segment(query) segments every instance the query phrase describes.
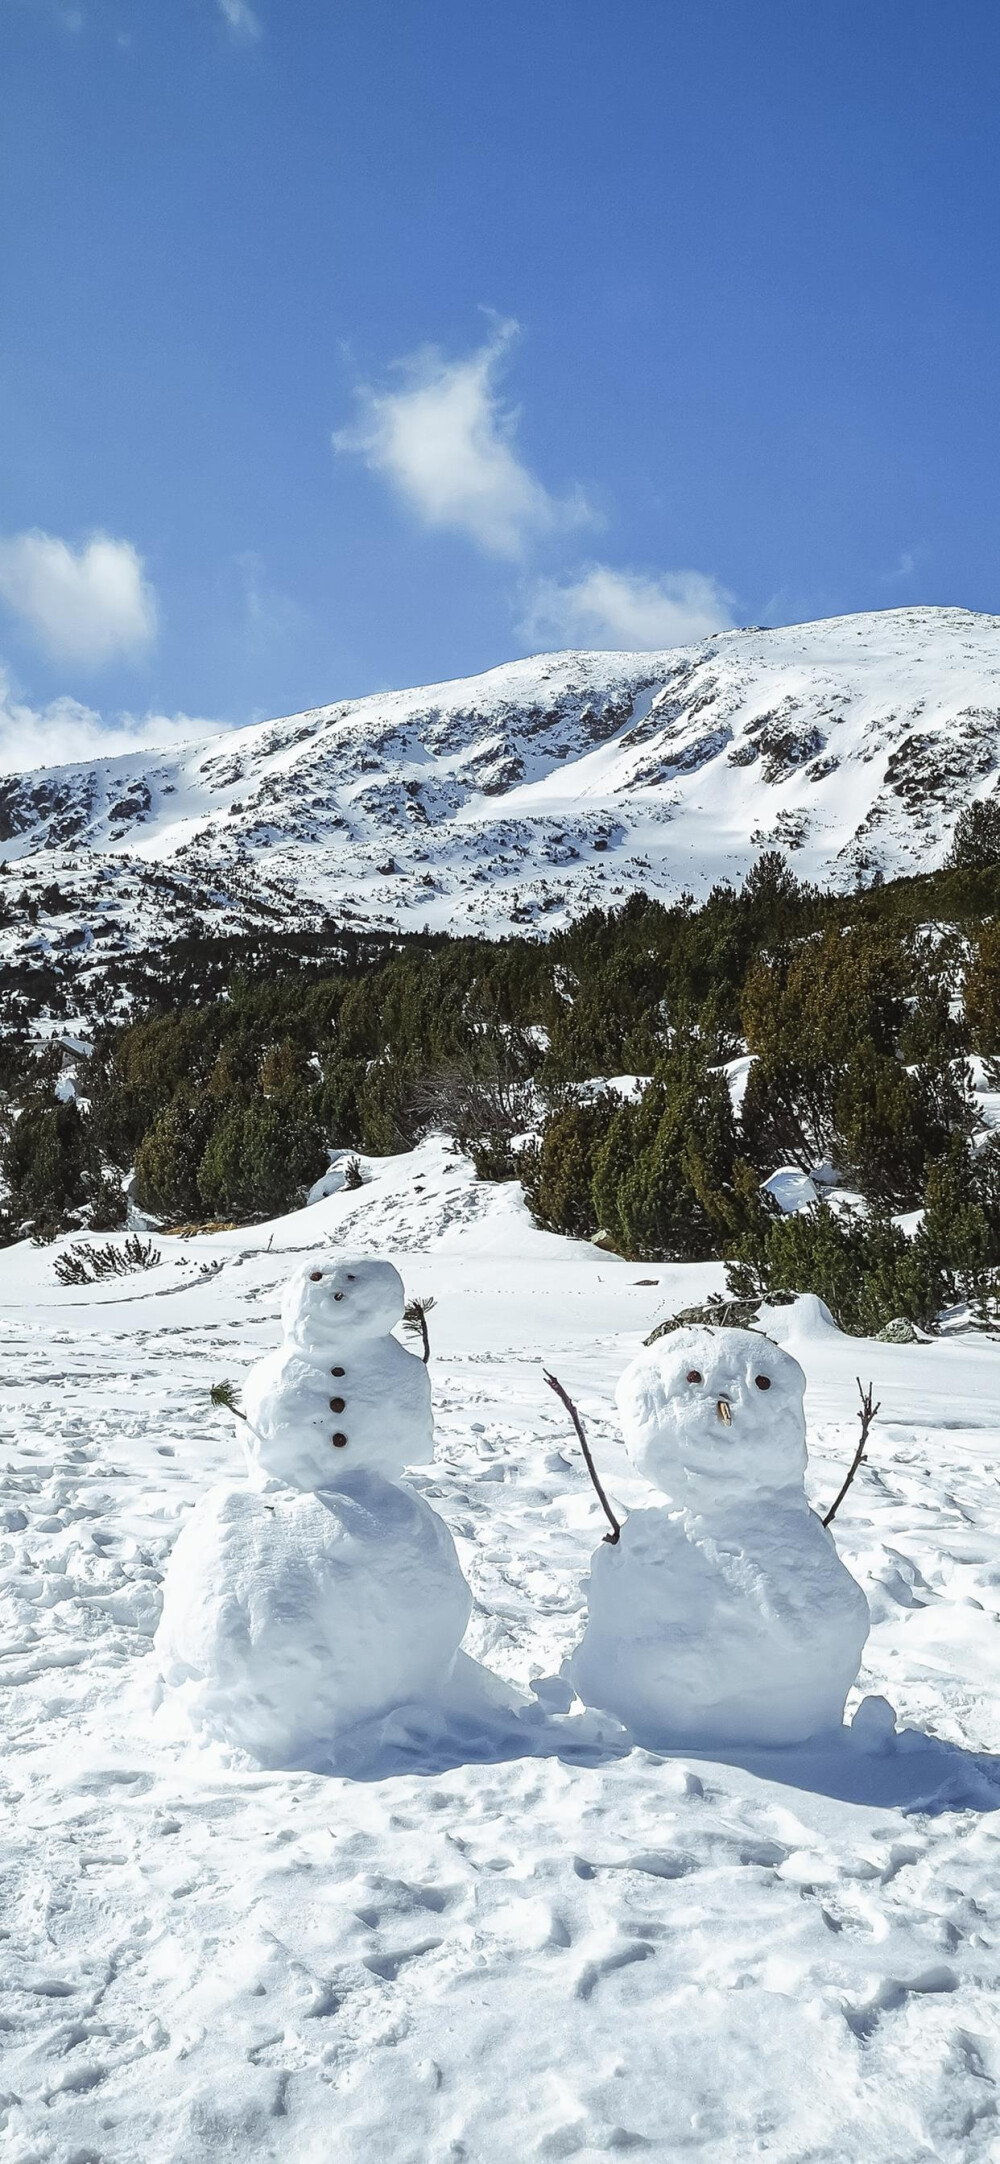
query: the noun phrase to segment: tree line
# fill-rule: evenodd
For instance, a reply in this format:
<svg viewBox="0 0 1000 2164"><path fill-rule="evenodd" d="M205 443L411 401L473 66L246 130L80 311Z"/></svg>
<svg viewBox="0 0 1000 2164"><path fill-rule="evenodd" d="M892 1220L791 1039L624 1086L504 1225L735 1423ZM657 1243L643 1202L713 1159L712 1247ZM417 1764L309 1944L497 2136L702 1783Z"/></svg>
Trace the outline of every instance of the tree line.
<svg viewBox="0 0 1000 2164"><path fill-rule="evenodd" d="M601 1234L623 1253L653 1260L725 1256L742 1291L819 1290L848 1328L875 1327L894 1314L925 1321L956 1296L989 1303L1000 1260L1000 1173L994 1144L978 1135L968 1058L1000 1063L1000 821L989 805L964 817L944 872L832 896L797 880L779 854L766 853L742 885L667 906L638 892L620 910L593 910L547 940L341 935L298 942L214 942L161 954L142 985L144 1010L125 1025L102 1027L68 1094L56 1052L14 1028L0 1038L2 1239L124 1222L124 1176L134 1171L134 1200L163 1224L267 1218L295 1206L325 1167L330 1146L381 1155L407 1149L432 1127L451 1132L484 1178L520 1177L538 1223L578 1238ZM823 1203L801 1216L781 1217L760 1187L778 1165L828 1166L864 1199L864 1210L846 1216ZM726 1068L751 1054L742 1101L735 1107ZM894 1221L908 1210L924 1212L915 1240ZM631 1095L601 1085L623 1074L642 1078Z"/></svg>

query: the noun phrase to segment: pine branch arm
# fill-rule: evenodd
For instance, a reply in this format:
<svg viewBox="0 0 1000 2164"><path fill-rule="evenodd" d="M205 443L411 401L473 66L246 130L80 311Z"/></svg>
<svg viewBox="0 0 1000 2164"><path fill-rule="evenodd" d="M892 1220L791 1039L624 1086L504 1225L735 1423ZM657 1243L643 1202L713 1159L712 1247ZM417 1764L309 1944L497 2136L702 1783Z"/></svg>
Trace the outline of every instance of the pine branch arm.
<svg viewBox="0 0 1000 2164"><path fill-rule="evenodd" d="M425 1365L429 1365L430 1353L430 1341L427 1317L431 1309L436 1304L432 1296L425 1299L415 1299L409 1302L404 1310L403 1320L405 1328L420 1335L422 1343L422 1357Z"/></svg>
<svg viewBox="0 0 1000 2164"><path fill-rule="evenodd" d="M212 1405L229 1411L249 1426L249 1422L245 1413L239 1403L236 1385L224 1380L213 1385L210 1392L210 1400Z"/></svg>

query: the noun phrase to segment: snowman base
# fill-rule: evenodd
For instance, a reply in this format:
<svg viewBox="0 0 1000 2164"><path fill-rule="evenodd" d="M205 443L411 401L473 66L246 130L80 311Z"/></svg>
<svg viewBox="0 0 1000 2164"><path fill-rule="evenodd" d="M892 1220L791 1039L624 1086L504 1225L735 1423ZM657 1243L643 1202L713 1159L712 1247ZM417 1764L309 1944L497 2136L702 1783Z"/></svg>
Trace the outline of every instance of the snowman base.
<svg viewBox="0 0 1000 2164"><path fill-rule="evenodd" d="M653 1508L631 1512L617 1545L602 1544L592 1559L586 1631L567 1671L583 1703L613 1714L643 1747L706 1750L797 1745L841 1729L847 1695L857 1677L870 1620L865 1597L840 1561L830 1535L802 1498L772 1498L707 1524L692 1513Z"/></svg>
<svg viewBox="0 0 1000 2164"><path fill-rule="evenodd" d="M419 1497L376 1474L357 1472L321 1492L220 1486L202 1498L175 1544L165 1580L163 1611L155 1642L169 1727L193 1729L201 1738L230 1746L265 1768L333 1766L338 1740L412 1702L430 1704L448 1694L472 1602L448 1527Z"/></svg>

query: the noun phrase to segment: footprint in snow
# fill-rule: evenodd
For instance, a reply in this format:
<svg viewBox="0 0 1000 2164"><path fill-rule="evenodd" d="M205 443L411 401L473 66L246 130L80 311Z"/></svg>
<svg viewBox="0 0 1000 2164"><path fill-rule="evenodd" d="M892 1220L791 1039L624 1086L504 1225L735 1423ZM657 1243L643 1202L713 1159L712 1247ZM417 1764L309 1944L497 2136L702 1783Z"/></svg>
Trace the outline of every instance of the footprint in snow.
<svg viewBox="0 0 1000 2164"><path fill-rule="evenodd" d="M623 1943L600 1958L586 1962L580 1972L575 1985L575 1997L583 2002L589 2001L602 1979L618 1970L643 1961L654 1955L656 1948L650 1941L641 1939Z"/></svg>

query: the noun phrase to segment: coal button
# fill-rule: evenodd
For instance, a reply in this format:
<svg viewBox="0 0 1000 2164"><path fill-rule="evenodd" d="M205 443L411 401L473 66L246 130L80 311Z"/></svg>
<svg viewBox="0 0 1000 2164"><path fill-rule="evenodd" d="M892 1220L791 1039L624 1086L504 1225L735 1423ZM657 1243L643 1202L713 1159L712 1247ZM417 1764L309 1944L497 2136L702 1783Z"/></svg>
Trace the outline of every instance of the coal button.
<svg viewBox="0 0 1000 2164"><path fill-rule="evenodd" d="M348 1438L342 1431L337 1431L332 1436L332 1442L335 1447L342 1447L346 1446Z"/></svg>
<svg viewBox="0 0 1000 2164"><path fill-rule="evenodd" d="M336 1377L344 1377L346 1370L341 1366L334 1366L331 1370L332 1375Z"/></svg>
<svg viewBox="0 0 1000 2164"><path fill-rule="evenodd" d="M337 1396L330 1399L330 1409L337 1413L341 1413L345 1408L346 1402L343 1397Z"/></svg>

